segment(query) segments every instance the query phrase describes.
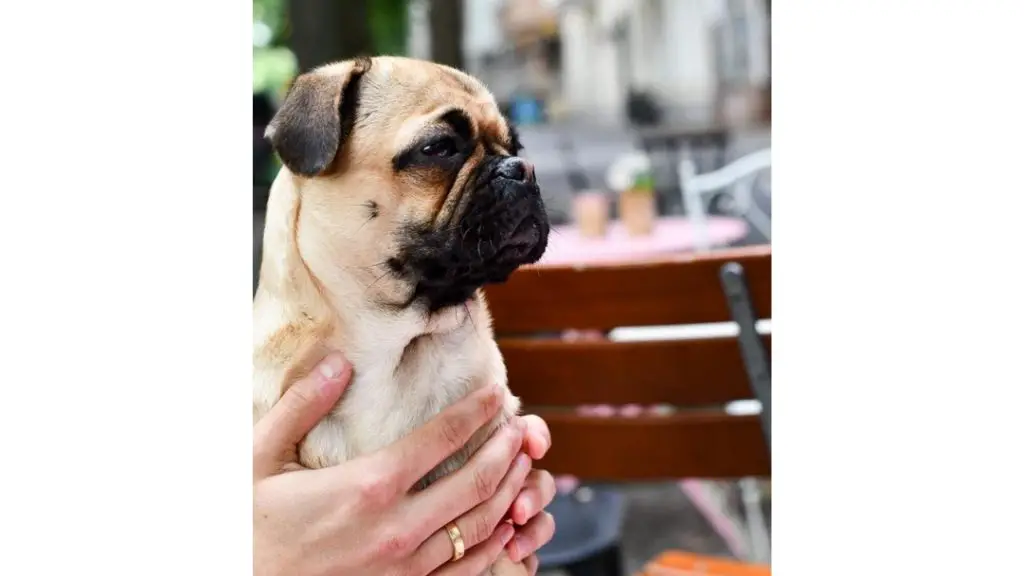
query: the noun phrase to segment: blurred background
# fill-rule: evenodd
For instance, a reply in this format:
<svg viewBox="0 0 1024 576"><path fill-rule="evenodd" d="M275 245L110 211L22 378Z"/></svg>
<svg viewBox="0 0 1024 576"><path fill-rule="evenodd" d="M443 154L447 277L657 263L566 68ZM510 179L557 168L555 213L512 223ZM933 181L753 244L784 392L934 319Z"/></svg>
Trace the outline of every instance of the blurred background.
<svg viewBox="0 0 1024 576"><path fill-rule="evenodd" d="M559 225L545 259L553 264L599 262L771 243L770 130L771 123L770 0L253 0L254 290L256 285L267 192L279 166L262 133L296 74L324 63L361 55L394 54L433 60L465 70L481 79L492 91L506 115L519 126L525 156L532 161L553 223ZM625 512L599 512L593 522L610 522L622 556L622 573L633 574L662 550L676 548L703 554L767 563L766 531L770 529L770 483L764 478L752 483L681 481L620 487ZM565 479L564 497L600 505L601 497ZM545 574L568 573L549 561ZM578 566L571 574L606 573ZM560 525L573 524L573 519L558 519Z"/></svg>
<svg viewBox="0 0 1024 576"><path fill-rule="evenodd" d="M666 142L675 132L696 141L726 127L719 164L770 144L769 0L254 0L253 40L255 185L267 185L277 167L259 135L295 75L316 65L361 54L402 54L442 62L465 70L483 80L517 125L555 221L569 220L574 186L603 186L611 161L636 148L650 148L662 213L682 213L673 174L679 142ZM749 242L764 240L755 234Z"/></svg>

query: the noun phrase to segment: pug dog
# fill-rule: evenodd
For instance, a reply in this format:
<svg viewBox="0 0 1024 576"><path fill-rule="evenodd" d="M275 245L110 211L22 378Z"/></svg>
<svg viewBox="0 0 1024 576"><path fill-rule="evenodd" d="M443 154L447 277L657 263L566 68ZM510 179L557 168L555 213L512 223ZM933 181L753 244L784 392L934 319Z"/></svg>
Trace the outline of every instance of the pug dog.
<svg viewBox="0 0 1024 576"><path fill-rule="evenodd" d="M298 77L265 133L284 165L272 186L267 209L260 282L254 301L254 419L262 417L289 387L330 350L341 350L353 365L355 377L337 407L306 436L298 451L301 464L313 468L330 466L388 446L478 387L507 384L506 370L494 338L482 286L505 281L518 267L538 261L545 249L550 226L531 165L518 156L521 146L513 126L501 115L492 95L478 80L460 71L434 63L399 57L373 57L328 64ZM500 415L465 447L420 481L419 490L456 469L497 429L519 411L519 400L508 392ZM525 574L525 567L504 558L504 568L491 567L494 574Z"/></svg>

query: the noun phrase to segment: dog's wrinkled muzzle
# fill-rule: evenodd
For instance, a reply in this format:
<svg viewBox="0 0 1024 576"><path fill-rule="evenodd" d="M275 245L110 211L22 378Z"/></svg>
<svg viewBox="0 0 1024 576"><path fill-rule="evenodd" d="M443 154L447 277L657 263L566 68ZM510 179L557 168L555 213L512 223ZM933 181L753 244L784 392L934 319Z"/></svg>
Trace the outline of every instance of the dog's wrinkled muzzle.
<svg viewBox="0 0 1024 576"><path fill-rule="evenodd" d="M499 245L498 260L506 260L516 266L531 263L539 259L546 247L548 228L548 223L532 165L519 157L507 157L499 161L494 170L494 176L490 182L490 187L498 196L496 202L501 213L491 232L495 237Z"/></svg>
<svg viewBox="0 0 1024 576"><path fill-rule="evenodd" d="M549 224L532 165L520 158L495 156L479 165L468 190L462 195L464 205L459 208L453 222L441 229L420 230L415 232L406 244L405 259L408 271L416 276L416 288L413 300L424 297L432 310L464 302L479 288L488 283L504 282L517 267L538 261L547 247Z"/></svg>

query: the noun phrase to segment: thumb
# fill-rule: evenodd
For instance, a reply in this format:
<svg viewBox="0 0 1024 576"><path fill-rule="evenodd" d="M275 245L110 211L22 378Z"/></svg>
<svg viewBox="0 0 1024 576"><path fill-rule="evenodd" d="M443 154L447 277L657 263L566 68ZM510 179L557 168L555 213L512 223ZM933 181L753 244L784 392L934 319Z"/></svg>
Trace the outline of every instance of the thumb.
<svg viewBox="0 0 1024 576"><path fill-rule="evenodd" d="M283 449L292 452L294 448L311 429L332 410L351 380L352 368L340 353L334 352L329 354L305 377L296 382L286 390L280 399L259 422L260 432L256 437L261 437L266 444L263 448L280 454Z"/></svg>

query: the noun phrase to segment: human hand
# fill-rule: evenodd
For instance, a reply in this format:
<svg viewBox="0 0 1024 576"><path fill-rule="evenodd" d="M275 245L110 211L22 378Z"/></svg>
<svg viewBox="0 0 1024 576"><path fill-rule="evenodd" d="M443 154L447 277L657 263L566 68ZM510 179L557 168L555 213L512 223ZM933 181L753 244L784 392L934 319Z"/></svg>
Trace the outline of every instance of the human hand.
<svg viewBox="0 0 1024 576"><path fill-rule="evenodd" d="M533 421L508 426L499 431L459 470L418 493L410 493L411 487L434 467L464 445L477 430L492 419L500 409L505 391L496 386L481 390L449 407L428 423L387 448L327 469L309 470L298 464L296 446L310 429L336 404L351 376L351 369L338 354L331 354L312 373L292 386L254 429L254 573L264 575L291 574L302 576L357 574L413 576L476 576L493 563L516 533L512 525L500 521L519 496L520 502L510 515L524 522L520 532L531 543L546 542L543 515L537 515L537 505L546 500L543 476L527 483L532 459L519 451L542 455L548 443ZM453 520L460 529L467 549L465 558L450 563L453 547L444 527ZM533 434L525 443L523 429L532 426ZM517 545L516 551L531 548Z"/></svg>
<svg viewBox="0 0 1024 576"><path fill-rule="evenodd" d="M533 469L530 473L525 486L515 500L508 516L517 526L515 538L507 545L508 555L515 562L523 561L533 575L537 572L538 561L534 552L553 538L555 526L553 517L548 513L543 511L552 500L556 492L555 480L550 473L544 470ZM539 460L544 457L551 445L551 435L546 423L538 415L527 415L518 418L525 430L523 451L534 460Z"/></svg>

